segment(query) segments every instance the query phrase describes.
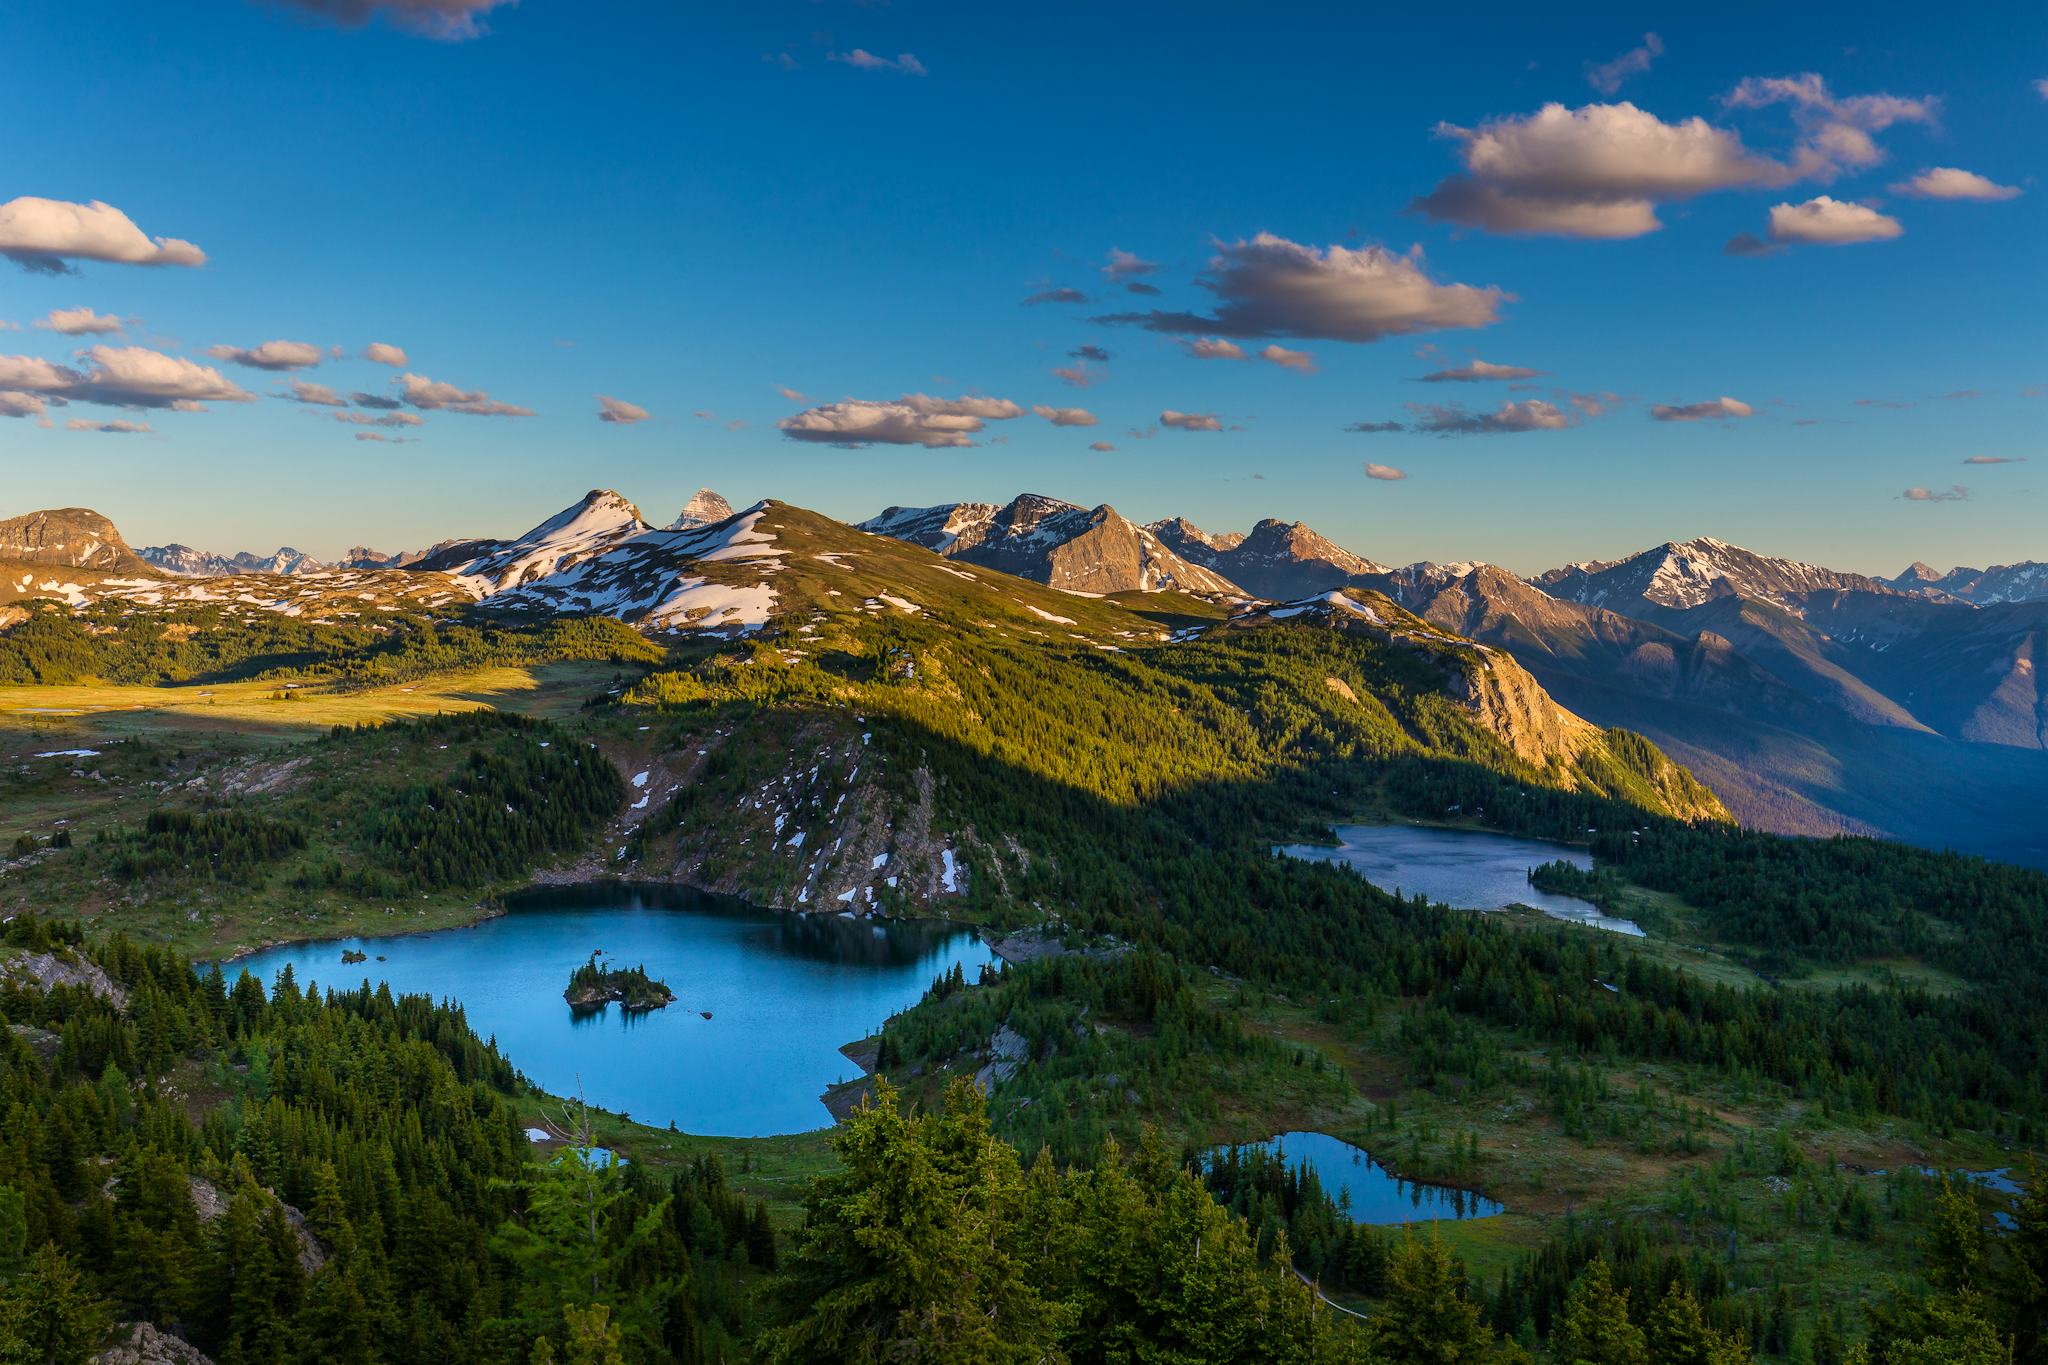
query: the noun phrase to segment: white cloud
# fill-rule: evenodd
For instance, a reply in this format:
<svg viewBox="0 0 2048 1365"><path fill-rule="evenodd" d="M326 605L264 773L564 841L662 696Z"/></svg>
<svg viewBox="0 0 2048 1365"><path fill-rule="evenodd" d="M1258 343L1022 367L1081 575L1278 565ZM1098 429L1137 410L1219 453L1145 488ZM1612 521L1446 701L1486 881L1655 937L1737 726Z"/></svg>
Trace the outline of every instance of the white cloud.
<svg viewBox="0 0 2048 1365"><path fill-rule="evenodd" d="M280 395L298 403L329 407L346 407L349 402L329 386L296 379L292 381L290 394Z"/></svg>
<svg viewBox="0 0 2048 1365"><path fill-rule="evenodd" d="M1535 369L1509 365L1494 364L1476 358L1466 365L1432 372L1422 377L1422 382L1438 383L1447 382L1520 381L1544 376L1547 372Z"/></svg>
<svg viewBox="0 0 2048 1365"><path fill-rule="evenodd" d="M967 448L976 443L969 438L985 429L986 421L1020 417L1024 409L1009 400L969 397L948 400L914 393L893 401L849 399L812 407L777 422L787 439L855 448L878 444L920 446L926 448Z"/></svg>
<svg viewBox="0 0 2048 1365"><path fill-rule="evenodd" d="M1971 490L1961 485L1951 485L1947 490L1935 490L1920 486L1910 487L1900 495L1904 500L1922 503L1938 503L1970 500Z"/></svg>
<svg viewBox="0 0 2048 1365"><path fill-rule="evenodd" d="M1724 99L1729 108L1756 109L1783 103L1791 106L1802 136L1792 159L1802 178L1829 180L1847 170L1861 170L1877 164L1886 157L1872 135L1900 123L1932 123L1938 111L1938 102L1930 98L1911 98L1880 94L1836 98L1818 74L1806 73L1794 77L1746 78Z"/></svg>
<svg viewBox="0 0 2048 1365"><path fill-rule="evenodd" d="M208 347L205 353L214 358L247 367L273 371L287 371L317 366L324 357L323 349L310 343L285 340L271 340L250 349L221 344Z"/></svg>
<svg viewBox="0 0 2048 1365"><path fill-rule="evenodd" d="M1840 245L1898 238L1904 231L1898 220L1863 205L1822 195L1799 204L1781 203L1770 209L1767 229L1763 239L1744 233L1730 240L1723 249L1734 255L1758 255L1778 247L1801 244Z"/></svg>
<svg viewBox="0 0 2048 1365"><path fill-rule="evenodd" d="M1314 372L1317 367L1313 356L1307 352L1283 347L1277 344L1269 344L1259 352L1260 358L1279 366L1306 373Z"/></svg>
<svg viewBox="0 0 2048 1365"><path fill-rule="evenodd" d="M632 424L648 420L651 415L646 409L630 402L600 394L595 396L600 405L599 420L606 423L623 424Z"/></svg>
<svg viewBox="0 0 2048 1365"><path fill-rule="evenodd" d="M380 342L371 342L362 351L362 359L404 370L409 364L409 358L406 351L398 346Z"/></svg>
<svg viewBox="0 0 2048 1365"><path fill-rule="evenodd" d="M1602 94L1612 97L1629 78L1647 72L1655 58L1663 54L1664 46L1657 33L1645 33L1642 44L1605 63L1587 65L1586 76L1589 83Z"/></svg>
<svg viewBox="0 0 2048 1365"><path fill-rule="evenodd" d="M1079 360L1073 365L1056 367L1050 372L1072 387L1085 388L1090 386L1102 377L1090 368L1087 361Z"/></svg>
<svg viewBox="0 0 2048 1365"><path fill-rule="evenodd" d="M2037 95L2045 101L2048 101L2048 77L2043 77L2032 82L2031 87Z"/></svg>
<svg viewBox="0 0 2048 1365"><path fill-rule="evenodd" d="M1364 466L1364 472L1369 479L1381 481L1404 481L1408 476L1404 470L1389 465L1367 462Z"/></svg>
<svg viewBox="0 0 2048 1365"><path fill-rule="evenodd" d="M66 335L109 334L121 332L124 325L120 318L110 315L99 315L89 307L82 306L74 309L54 309L44 318L36 321L36 327Z"/></svg>
<svg viewBox="0 0 2048 1365"><path fill-rule="evenodd" d="M1069 427L1083 427L1097 425L1098 419L1094 413L1082 408L1064 408L1035 404L1030 411L1056 426Z"/></svg>
<svg viewBox="0 0 2048 1365"><path fill-rule="evenodd" d="M1243 360L1247 357L1243 348L1232 342L1221 338L1196 338L1182 343L1188 354L1194 358L1205 359Z"/></svg>
<svg viewBox="0 0 2048 1365"><path fill-rule="evenodd" d="M1707 420L1725 420L1731 418L1747 418L1754 415L1754 409L1747 403L1725 396L1716 399L1681 405L1658 404L1652 407L1650 414L1654 420L1669 422L1689 422Z"/></svg>
<svg viewBox="0 0 2048 1365"><path fill-rule="evenodd" d="M1119 283L1154 273L1158 268L1157 263L1143 259L1135 254L1119 248L1114 248L1109 252L1108 263L1101 268L1102 275L1110 281Z"/></svg>
<svg viewBox="0 0 2048 1365"><path fill-rule="evenodd" d="M1408 405L1419 415L1413 429L1443 436L1478 434L1499 434L1564 429L1576 425L1578 419L1549 402L1537 399L1504 402L1492 413L1471 413L1455 405Z"/></svg>
<svg viewBox="0 0 2048 1365"><path fill-rule="evenodd" d="M478 38L488 31L481 21L490 11L517 0L276 0L330 20L344 27L360 27L379 15L394 28L439 41L456 42Z"/></svg>
<svg viewBox="0 0 2048 1365"><path fill-rule="evenodd" d="M1265 232L1249 240L1221 245L1202 284L1221 299L1214 316L1160 311L1111 315L1098 321L1139 325L1153 331L1237 337L1292 337L1358 342L1433 330L1486 326L1498 320L1499 306L1508 296L1499 288L1435 283L1424 269L1420 247L1400 255L1381 247L1305 246Z"/></svg>
<svg viewBox="0 0 2048 1365"><path fill-rule="evenodd" d="M87 431L112 434L142 434L151 432L152 428L148 424L125 420L102 421L91 419L70 419L65 424L65 429L73 431Z"/></svg>
<svg viewBox="0 0 2048 1365"><path fill-rule="evenodd" d="M1934 167L1924 170L1909 180L1891 185L1893 192L1931 199L1952 200L2001 201L2017 197L2023 192L2017 187L2001 185L1979 174L1952 167Z"/></svg>
<svg viewBox="0 0 2048 1365"><path fill-rule="evenodd" d="M43 416L46 410L44 399L36 394L0 389L0 417L18 418Z"/></svg>
<svg viewBox="0 0 2048 1365"><path fill-rule="evenodd" d="M84 371L32 357L0 355L0 390L37 394L51 400L74 401L133 408L165 408L196 412L204 403L218 401L251 402L255 398L210 367L141 347L98 344L82 353L91 367Z"/></svg>
<svg viewBox="0 0 2048 1365"><path fill-rule="evenodd" d="M928 70L914 54L903 53L892 59L874 54L859 48L842 53L828 53L828 60L844 64L861 70L876 71L887 71L908 75L923 76L928 74Z"/></svg>
<svg viewBox="0 0 2048 1365"><path fill-rule="evenodd" d="M408 372L399 376L396 382L403 385L402 399L406 404L422 410L443 411L486 416L528 417L535 415L530 409L495 400L483 391L465 391L454 385Z"/></svg>
<svg viewBox="0 0 2048 1365"><path fill-rule="evenodd" d="M1793 168L1746 150L1738 133L1714 127L1698 117L1671 124L1629 102L1587 105L1575 110L1551 102L1530 116L1497 118L1472 129L1440 124L1438 132L1459 142L1465 173L1449 177L1412 206L1432 217L1508 234L1542 234L1589 238L1631 238L1659 229L1656 205L1737 186L1782 185L1797 177Z"/></svg>
<svg viewBox="0 0 2048 1365"><path fill-rule="evenodd" d="M28 270L46 273L70 273L69 260L86 260L147 266L200 266L206 262L205 252L186 240L148 236L119 209L98 200L83 204L25 196L0 204L0 253Z"/></svg>
<svg viewBox="0 0 2048 1365"><path fill-rule="evenodd" d="M1161 412L1158 420L1161 426L1171 429L1187 431L1204 431L1219 432L1223 429L1219 418L1212 414L1184 413L1168 409Z"/></svg>

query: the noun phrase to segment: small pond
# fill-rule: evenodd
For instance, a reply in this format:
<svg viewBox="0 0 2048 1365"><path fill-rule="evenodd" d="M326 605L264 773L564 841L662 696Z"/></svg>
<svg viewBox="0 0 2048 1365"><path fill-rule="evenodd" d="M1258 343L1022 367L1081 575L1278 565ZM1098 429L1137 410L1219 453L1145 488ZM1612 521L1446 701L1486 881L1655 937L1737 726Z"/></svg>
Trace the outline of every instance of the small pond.
<svg viewBox="0 0 2048 1365"><path fill-rule="evenodd" d="M1607 915L1589 902L1574 897L1543 892L1528 883L1528 869L1562 859L1590 869L1593 859L1584 850L1546 841L1482 832L1404 825L1343 825L1335 827L1336 845L1300 844L1280 846L1281 853L1305 860L1340 863L1354 868L1377 887L1407 895L1420 893L1435 902L1466 909L1494 912L1516 904L1529 905L1551 918L1641 937L1644 931L1632 921Z"/></svg>
<svg viewBox="0 0 2048 1365"><path fill-rule="evenodd" d="M1503 1212L1501 1203L1470 1191L1401 1179L1392 1174L1366 1151L1338 1138L1315 1132L1287 1132L1264 1142L1244 1145L1239 1151L1259 1150L1280 1155L1292 1170L1312 1169L1325 1192L1357 1223L1383 1225L1487 1217ZM1227 1160L1232 1148L1219 1148L1206 1153L1209 1161Z"/></svg>
<svg viewBox="0 0 2048 1365"><path fill-rule="evenodd" d="M266 949L224 966L231 979L245 967L269 985L288 962L298 983L350 988L366 980L462 1003L471 1026L539 1086L648 1123L705 1135L762 1136L813 1130L831 1122L819 1096L830 1085L861 1074L837 1049L877 1031L887 1017L915 1003L935 978L960 965L970 981L995 957L972 931L937 922L896 922L769 911L683 889L605 885L529 892L502 916L466 928L391 937L342 939ZM641 965L675 991L675 1004L631 1015L614 1006L578 1015L563 1000L569 973L599 949L612 965ZM343 965L346 950L364 952L367 961Z"/></svg>

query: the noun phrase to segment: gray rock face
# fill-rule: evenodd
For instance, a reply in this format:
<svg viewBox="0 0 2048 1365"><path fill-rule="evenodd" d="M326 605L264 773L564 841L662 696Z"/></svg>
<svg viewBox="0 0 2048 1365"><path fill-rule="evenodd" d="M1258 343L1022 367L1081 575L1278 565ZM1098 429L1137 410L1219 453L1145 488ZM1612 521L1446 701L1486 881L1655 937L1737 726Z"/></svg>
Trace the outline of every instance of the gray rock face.
<svg viewBox="0 0 2048 1365"><path fill-rule="evenodd" d="M31 952L0 962L0 974L15 984L46 991L66 986L81 987L121 1009L127 1008L127 998L124 990L96 964L66 949L52 952Z"/></svg>
<svg viewBox="0 0 2048 1365"><path fill-rule="evenodd" d="M94 1357L96 1365L213 1365L212 1360L189 1343L169 1334L146 1322L134 1322L117 1327L114 1334L114 1343Z"/></svg>
<svg viewBox="0 0 2048 1365"><path fill-rule="evenodd" d="M1218 573L1251 593L1270 600L1284 601L1361 584L1369 577L1390 572L1385 566L1343 549L1304 524L1267 519L1256 524L1251 533L1207 534L1181 517L1151 524L1146 528L1182 557Z"/></svg>
<svg viewBox="0 0 2048 1365"><path fill-rule="evenodd" d="M685 505L677 519L668 529L677 530L688 530L722 521L734 515L735 510L727 499L709 488L700 488Z"/></svg>
<svg viewBox="0 0 2048 1365"><path fill-rule="evenodd" d="M991 1037L988 1050L990 1060L976 1072L975 1084L986 1092L1015 1075L1020 1066L1029 1059L1030 1051L1028 1041L1005 1023Z"/></svg>
<svg viewBox="0 0 2048 1365"><path fill-rule="evenodd" d="M923 508L892 507L860 526L864 530L917 544L942 555L1078 593L1104 594L1139 591L1167 591L1242 596L1239 586L1220 573L1189 561L1169 547L1152 529L1135 524L1107 505L1089 509L1041 495L1025 494L1006 504L962 503Z"/></svg>

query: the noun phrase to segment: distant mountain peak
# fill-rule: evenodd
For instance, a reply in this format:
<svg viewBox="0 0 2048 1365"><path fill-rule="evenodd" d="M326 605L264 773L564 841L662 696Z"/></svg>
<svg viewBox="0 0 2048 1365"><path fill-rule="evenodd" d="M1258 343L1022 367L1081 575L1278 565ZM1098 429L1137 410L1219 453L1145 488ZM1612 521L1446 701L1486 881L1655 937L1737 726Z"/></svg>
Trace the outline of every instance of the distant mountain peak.
<svg viewBox="0 0 2048 1365"><path fill-rule="evenodd" d="M722 521L734 515L734 509L726 498L707 487L700 487L683 507L678 517L668 528L672 530L688 530Z"/></svg>
<svg viewBox="0 0 2048 1365"><path fill-rule="evenodd" d="M1618 560L1581 562L1545 572L1534 581L1555 596L1626 612L1632 602L1674 609L1692 608L1719 597L1739 597L1794 608L1803 594L1826 591L1896 592L1897 588L1882 580L1761 554L1713 537L1705 536L1670 542Z"/></svg>
<svg viewBox="0 0 2048 1365"><path fill-rule="evenodd" d="M1106 504L1090 509L1046 495L1026 493L1005 504L959 503L922 508L891 507L860 525L863 530L914 543L939 554L1085 594L1166 590L1241 596L1238 586L1222 575L1182 556L1150 527L1140 527Z"/></svg>

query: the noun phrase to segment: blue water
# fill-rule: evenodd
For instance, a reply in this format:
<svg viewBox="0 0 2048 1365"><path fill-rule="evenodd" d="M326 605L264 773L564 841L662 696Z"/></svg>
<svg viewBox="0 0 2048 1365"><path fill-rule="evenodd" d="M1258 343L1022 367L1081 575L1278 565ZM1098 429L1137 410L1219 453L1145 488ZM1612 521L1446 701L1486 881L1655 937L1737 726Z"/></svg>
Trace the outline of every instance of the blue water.
<svg viewBox="0 0 2048 1365"><path fill-rule="evenodd" d="M1311 1132L1288 1132L1262 1143L1246 1144L1246 1148L1281 1153L1291 1169L1312 1168L1325 1192L1357 1223L1384 1225L1493 1216L1503 1211L1501 1203L1469 1191L1399 1179L1384 1168L1363 1149L1326 1134ZM1221 1155L1229 1149L1216 1149L1211 1155Z"/></svg>
<svg viewBox="0 0 2048 1365"><path fill-rule="evenodd" d="M837 1049L877 1031L887 1017L917 1002L934 978L960 964L971 981L993 956L974 933L951 926L762 911L684 890L607 886L533 892L507 914L468 928L381 938L343 939L264 950L226 966L231 977L243 966L269 984L288 962L299 984L352 987L365 981L461 1002L476 1033L495 1040L514 1065L539 1086L648 1123L705 1135L762 1136L813 1130L831 1122L819 1096L826 1087L861 1074ZM642 964L678 996L668 1008L628 1015L615 1006L577 1016L562 999L569 973L598 949L615 965ZM370 960L343 966L339 957L347 948L366 952Z"/></svg>
<svg viewBox="0 0 2048 1365"><path fill-rule="evenodd" d="M1526 881L1529 868L1562 859L1589 870L1591 855L1566 845L1489 833L1403 825L1346 825L1336 827L1337 845L1284 845L1280 851L1291 857L1350 865L1378 887L1460 908L1493 912L1517 904L1530 906L1553 918L1640 937L1644 931L1631 920L1609 916L1582 899L1540 891Z"/></svg>

